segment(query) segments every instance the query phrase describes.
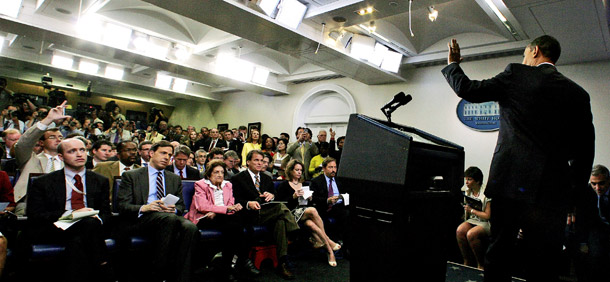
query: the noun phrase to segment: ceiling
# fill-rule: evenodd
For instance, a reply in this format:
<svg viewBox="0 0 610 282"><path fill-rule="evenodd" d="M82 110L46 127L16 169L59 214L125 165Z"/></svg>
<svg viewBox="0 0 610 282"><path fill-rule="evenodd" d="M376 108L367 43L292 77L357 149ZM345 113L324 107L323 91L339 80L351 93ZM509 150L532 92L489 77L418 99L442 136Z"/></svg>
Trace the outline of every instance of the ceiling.
<svg viewBox="0 0 610 282"><path fill-rule="evenodd" d="M54 78L54 86L84 90L90 80L95 94L170 105L177 100L220 101L227 92L244 91L264 95L288 95L289 84L347 76L368 85L388 84L406 81L407 69L444 63L446 59L446 44L450 38L458 38L465 58L471 60L520 54L530 40L544 34L554 35L562 44L561 64L575 63L610 59L610 0L491 0L507 20L508 24L501 22L484 0L425 0L403 1L371 0L299 0L308 7L302 22L296 29L263 13L260 1L230 0L143 0L23 0L17 18L0 14L0 36L4 37L0 54L0 75L36 83L47 73ZM355 58L354 46L360 42L377 43L400 55L398 70L390 71L379 66L379 62ZM161 55L138 49L135 40L120 46L105 39L121 38L126 27L129 32L126 36L132 39L142 36L164 48ZM52 64L54 53L74 58L71 67L60 67ZM103 71L108 65L123 68L122 78L106 78ZM99 70L87 73L78 70L83 61L96 62ZM90 23L91 19L116 28L104 35ZM169 76L175 88L156 85L158 74ZM344 48L344 40L336 35L355 33L351 46ZM439 12L434 23L427 18L430 5ZM372 13L361 16L356 11L374 6ZM179 56L178 50L186 50L186 57ZM369 26L375 26L375 32L371 34Z"/></svg>

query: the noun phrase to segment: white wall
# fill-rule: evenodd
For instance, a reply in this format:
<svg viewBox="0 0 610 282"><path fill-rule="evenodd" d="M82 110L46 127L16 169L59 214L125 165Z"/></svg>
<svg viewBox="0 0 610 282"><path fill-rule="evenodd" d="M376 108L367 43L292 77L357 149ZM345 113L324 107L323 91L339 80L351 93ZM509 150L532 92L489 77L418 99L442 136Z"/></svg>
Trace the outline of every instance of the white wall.
<svg viewBox="0 0 610 282"><path fill-rule="evenodd" d="M207 103L185 100L175 101L175 108L169 120L169 124L176 125L181 125L185 130L188 125L194 125L198 132L201 127L215 128L218 124L214 116L212 109L217 103Z"/></svg>
<svg viewBox="0 0 610 282"><path fill-rule="evenodd" d="M345 88L353 95L359 113L381 119L385 118L379 109L397 93L402 91L413 96L412 102L396 111L393 115L394 122L412 126L464 146L466 154L465 166L479 166L487 177L488 171L498 132L480 132L472 130L463 125L456 117L456 107L459 99L449 87L440 71L443 65L411 70L406 83L376 86L369 86L347 78L293 85L288 90L292 95L272 97L243 92L228 94L224 97L222 102L214 112L211 119L221 123L229 123L230 128L256 121L262 122L262 132L276 137L282 132L288 132L293 136L292 121L296 105L301 97L314 87L323 84L336 84ZM559 71L579 84L588 91L591 97L597 138L595 163L610 165L610 75L610 61L558 66ZM502 71L508 63L521 62L521 56L510 57L463 63L464 71L473 79L481 79L488 78ZM177 106L175 112L180 112L181 107Z"/></svg>

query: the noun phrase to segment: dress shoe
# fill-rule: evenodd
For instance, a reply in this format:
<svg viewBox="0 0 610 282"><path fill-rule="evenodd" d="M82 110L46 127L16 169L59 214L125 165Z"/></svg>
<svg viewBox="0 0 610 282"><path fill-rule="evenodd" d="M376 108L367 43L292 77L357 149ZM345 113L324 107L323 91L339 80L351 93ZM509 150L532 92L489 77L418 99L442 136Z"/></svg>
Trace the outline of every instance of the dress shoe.
<svg viewBox="0 0 610 282"><path fill-rule="evenodd" d="M242 264L241 262L240 268L242 273L250 277L254 277L260 275L260 271L255 267L253 263L250 259L246 259Z"/></svg>
<svg viewBox="0 0 610 282"><path fill-rule="evenodd" d="M295 275L290 270L287 264L287 263L283 262L278 268L279 274L285 279L290 280L295 279Z"/></svg>

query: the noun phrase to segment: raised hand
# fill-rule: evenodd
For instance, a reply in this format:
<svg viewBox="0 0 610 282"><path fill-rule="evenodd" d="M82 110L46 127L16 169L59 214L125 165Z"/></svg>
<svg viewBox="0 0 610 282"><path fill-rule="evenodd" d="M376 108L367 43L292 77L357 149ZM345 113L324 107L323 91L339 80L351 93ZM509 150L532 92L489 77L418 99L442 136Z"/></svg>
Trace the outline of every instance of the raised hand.
<svg viewBox="0 0 610 282"><path fill-rule="evenodd" d="M452 39L450 43L448 43L449 52L448 53L448 64L454 63L460 63L463 59L461 56L460 49L459 45L456 39Z"/></svg>

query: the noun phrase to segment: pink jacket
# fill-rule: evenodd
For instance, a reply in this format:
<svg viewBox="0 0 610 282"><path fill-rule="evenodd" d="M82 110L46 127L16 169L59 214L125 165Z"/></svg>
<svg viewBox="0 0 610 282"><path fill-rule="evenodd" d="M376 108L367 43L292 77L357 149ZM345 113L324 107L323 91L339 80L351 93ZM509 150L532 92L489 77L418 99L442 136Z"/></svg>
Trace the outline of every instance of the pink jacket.
<svg viewBox="0 0 610 282"><path fill-rule="evenodd" d="M185 218L191 221L196 225L202 217L209 212L212 212L220 214L227 214L227 206L234 205L234 199L232 191L232 184L229 182L224 182L223 193L224 206L216 206L214 202L214 188L209 185L209 180L203 179L196 182L194 187L195 191L189 211L185 216Z"/></svg>

